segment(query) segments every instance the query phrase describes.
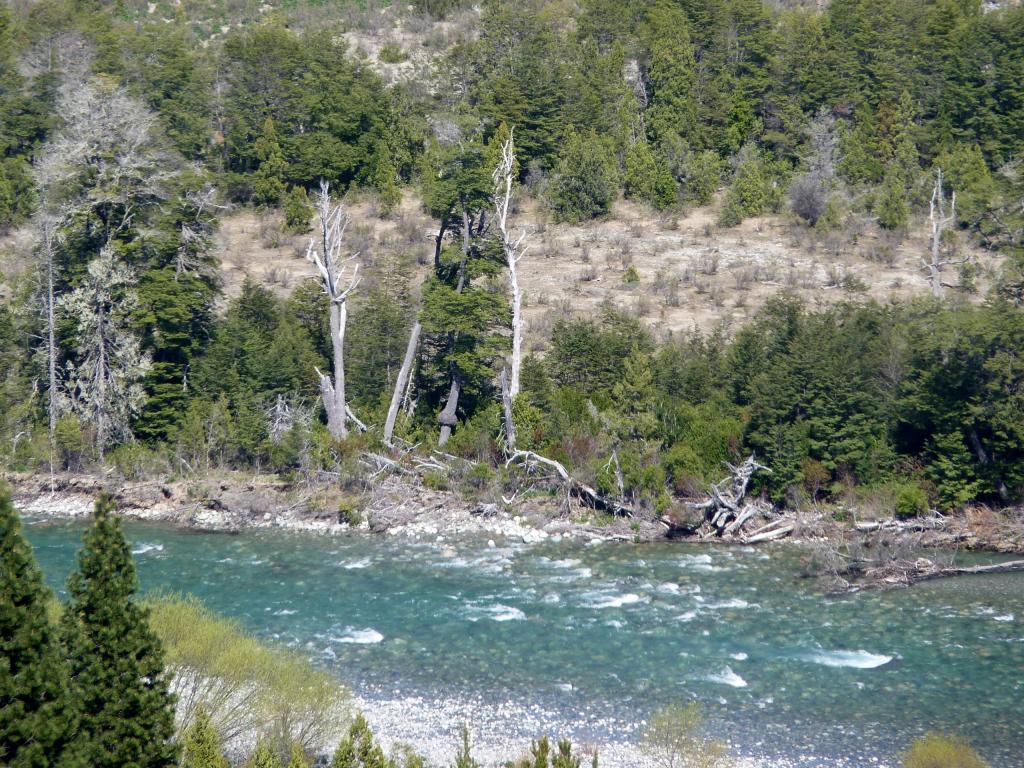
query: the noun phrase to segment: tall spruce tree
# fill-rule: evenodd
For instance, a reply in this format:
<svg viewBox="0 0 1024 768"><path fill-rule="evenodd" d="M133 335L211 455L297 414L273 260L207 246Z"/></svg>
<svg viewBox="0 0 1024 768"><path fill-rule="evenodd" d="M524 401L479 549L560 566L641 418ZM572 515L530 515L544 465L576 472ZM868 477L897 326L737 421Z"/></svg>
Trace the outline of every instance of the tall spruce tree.
<svg viewBox="0 0 1024 768"><path fill-rule="evenodd" d="M46 606L49 595L28 543L23 537L20 524L7 491L0 488L0 764L14 768L84 768L76 739L78 719L70 693L68 671L56 633L47 616Z"/></svg>
<svg viewBox="0 0 1024 768"><path fill-rule="evenodd" d="M169 691L169 679L163 667L162 647L147 623L148 612L131 600L137 589L136 571L118 519L113 516L113 501L106 494L97 501L93 526L85 534L77 571L68 578L69 602L61 624L71 668L73 692L81 708L81 741L89 768L168 768L177 764L178 750L174 737L174 700Z"/></svg>

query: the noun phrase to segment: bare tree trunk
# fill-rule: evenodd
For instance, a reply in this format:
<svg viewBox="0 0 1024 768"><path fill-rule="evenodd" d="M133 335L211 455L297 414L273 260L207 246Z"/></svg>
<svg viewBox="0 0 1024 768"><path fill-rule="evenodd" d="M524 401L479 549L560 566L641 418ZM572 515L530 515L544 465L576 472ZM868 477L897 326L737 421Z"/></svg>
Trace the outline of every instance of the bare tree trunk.
<svg viewBox="0 0 1024 768"><path fill-rule="evenodd" d="M939 167L930 203L931 249L931 261L922 263L928 273L933 295L937 298L941 296L943 287L942 276L943 268L948 265L958 265L966 263L966 259L955 260L943 259L941 253L941 246L944 233L955 220L956 193L952 192L949 215L946 211L946 200L943 188L943 172Z"/></svg>
<svg viewBox="0 0 1024 768"><path fill-rule="evenodd" d="M346 305L332 303L330 307L330 321L333 363L333 378L318 371L320 378L320 388L328 423L328 431L336 437L344 439L347 435L344 366L344 339L347 316Z"/></svg>
<svg viewBox="0 0 1024 768"><path fill-rule="evenodd" d="M45 223L44 228L44 246L46 254L47 284L47 347L49 390L48 394L49 410L49 433L51 444L54 439L57 421L57 376L55 326L55 286L53 242L53 237L50 223Z"/></svg>
<svg viewBox="0 0 1024 768"><path fill-rule="evenodd" d="M418 320L413 324L403 362L396 380L384 428L383 439L386 446L391 447L392 443L392 437L396 420L408 381L409 381L421 330L421 324Z"/></svg>
<svg viewBox="0 0 1024 768"><path fill-rule="evenodd" d="M500 374L500 382L502 397L505 431L505 437L506 451L507 455L514 455L516 448L516 433L513 415L513 400L509 384L507 370L503 367Z"/></svg>
<svg viewBox="0 0 1024 768"><path fill-rule="evenodd" d="M440 427L440 432L438 442L438 447L443 447L448 441L457 422L457 409L462 386L461 374L453 366L451 385L444 409L439 413L438 420Z"/></svg>
<svg viewBox="0 0 1024 768"><path fill-rule="evenodd" d="M512 344L510 366L509 396L513 399L520 393L521 348L523 335L522 304L522 293L518 278L517 265L527 249L523 244L526 233L521 233L517 240L513 240L509 232L507 220L514 179L515 156L512 132L502 146L502 156L493 174L494 190L493 199L497 222L508 269L512 298Z"/></svg>
<svg viewBox="0 0 1024 768"><path fill-rule="evenodd" d="M330 301L330 319L333 365L333 378L319 371L321 394L328 422L328 430L335 438L344 439L348 435L347 425L348 411L346 402L344 356L344 341L347 322L347 298L359 283L358 262L349 270L349 265L355 261L357 254L342 260L341 248L348 219L340 205L331 205L328 183L321 182L318 209L320 225L320 251L316 249L315 241L311 238L305 258L316 266L323 287ZM341 285L347 281L347 288Z"/></svg>

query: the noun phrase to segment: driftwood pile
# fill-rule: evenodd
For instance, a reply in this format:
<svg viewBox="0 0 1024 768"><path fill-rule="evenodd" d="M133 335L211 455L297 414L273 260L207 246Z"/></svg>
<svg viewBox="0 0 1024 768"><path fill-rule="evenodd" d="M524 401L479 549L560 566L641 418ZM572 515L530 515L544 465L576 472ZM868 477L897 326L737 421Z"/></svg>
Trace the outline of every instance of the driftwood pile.
<svg viewBox="0 0 1024 768"><path fill-rule="evenodd" d="M752 528L754 521L762 523L772 512L772 506L758 499L746 499L750 480L756 471L772 472L769 468L757 462L752 455L739 465L727 464L731 476L711 485L710 498L704 502L688 504L690 508L703 512L704 520L701 530L701 537L739 538L746 543L755 543L779 539L791 534L795 526L782 517Z"/></svg>
<svg viewBox="0 0 1024 768"><path fill-rule="evenodd" d="M1016 560L976 566L945 566L925 557L919 557L913 560L896 559L887 563L861 569L853 562L840 580L838 586L830 591L833 593L853 592L868 588L889 589L904 587L923 581L956 576L1024 572L1024 560Z"/></svg>

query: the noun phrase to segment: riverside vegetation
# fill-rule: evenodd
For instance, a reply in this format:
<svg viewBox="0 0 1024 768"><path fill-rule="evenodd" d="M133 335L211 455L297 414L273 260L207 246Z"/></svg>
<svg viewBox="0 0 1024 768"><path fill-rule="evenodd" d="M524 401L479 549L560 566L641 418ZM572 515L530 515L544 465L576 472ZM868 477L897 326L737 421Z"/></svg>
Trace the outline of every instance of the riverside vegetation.
<svg viewBox="0 0 1024 768"><path fill-rule="evenodd" d="M26 259L8 259L0 318L0 451L7 469L34 472L111 469L122 477L197 477L239 468L345 487L351 508L371 483L364 456L390 450L386 472L408 470L434 444L469 463L437 459L421 480L496 501L561 485L538 483L536 473L558 464L585 498L643 515L672 512L720 477L722 463L754 453L772 471L755 476L751 489L780 508L832 503L874 506L907 515L974 504L1012 505L1024 494L1021 273L1024 9L983 10L979 3L914 0L838 0L819 12L739 0L558 3L418 3L402 24L470 25L432 53L430 73L390 83L343 42L365 17L302 4L216 34L187 13L158 21L136 4L44 0L0 8L0 220L34 243ZM720 227L784 208L809 233L856 240L858 221L894 240L926 215L933 235L920 272L931 296L879 303L850 298L830 307L809 306L783 293L767 302L744 327L667 335L609 303L596 316L560 318L549 331L545 354L522 354L524 296L515 272L532 229L514 216L524 200L538 201L548 220L582 222L605 216L619 194L669 213L716 198ZM225 305L213 242L219 218L230 204L282 211L289 228L314 231L308 275L287 297L251 281ZM429 254L360 252L360 229L330 195L369 199L384 218L413 191L434 223ZM979 275L966 242L1001 256L986 296L972 296ZM502 414L501 371L508 371L509 414Z"/></svg>
<svg viewBox="0 0 1024 768"><path fill-rule="evenodd" d="M212 614L190 597L160 596L138 602L134 562L108 497L99 499L68 586L68 603L58 605L46 587L6 492L0 496L0 760L13 768L90 765L105 766L224 768L230 765L306 767L333 748L333 768L422 768L426 762L409 746L397 745L386 755L361 714L352 715L344 689L328 674L313 669L298 653L262 646L233 624ZM700 711L696 703L669 707L654 714L637 748L649 757L651 765L723 767L731 763L725 746L702 736ZM986 764L960 739L931 733L912 744L903 757L904 768L983 768ZM584 758L596 768L599 755L575 750L568 741L535 740L526 755L505 764L519 768L578 768ZM475 768L466 729L453 759L457 768Z"/></svg>

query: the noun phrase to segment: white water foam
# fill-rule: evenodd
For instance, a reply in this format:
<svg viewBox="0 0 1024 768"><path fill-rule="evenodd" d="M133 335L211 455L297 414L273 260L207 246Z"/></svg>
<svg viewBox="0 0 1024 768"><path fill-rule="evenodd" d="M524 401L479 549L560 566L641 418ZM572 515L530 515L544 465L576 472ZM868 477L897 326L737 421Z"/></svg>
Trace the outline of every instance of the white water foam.
<svg viewBox="0 0 1024 768"><path fill-rule="evenodd" d="M489 619L497 622L518 621L523 621L527 619L525 613L520 609L500 603L484 606L469 606L467 611L471 614L467 616L469 621L475 622L483 618Z"/></svg>
<svg viewBox="0 0 1024 768"><path fill-rule="evenodd" d="M615 594L600 594L590 593L585 596L588 606L593 608L600 609L617 608L638 603L644 599L635 593Z"/></svg>
<svg viewBox="0 0 1024 768"><path fill-rule="evenodd" d="M720 673L707 675L704 679L710 682L726 685L737 688L742 688L747 687L747 683L742 677L737 674L727 665Z"/></svg>
<svg viewBox="0 0 1024 768"><path fill-rule="evenodd" d="M739 661L743 661L749 658L747 653L743 652L738 652L730 654L730 658Z"/></svg>
<svg viewBox="0 0 1024 768"><path fill-rule="evenodd" d="M143 543L138 544L131 552L134 555L140 555L155 551L158 552L163 551L164 547L162 544Z"/></svg>
<svg viewBox="0 0 1024 768"><path fill-rule="evenodd" d="M991 618L995 621L1002 622L1012 622L1015 618L1013 613L1008 613L1006 614L996 615Z"/></svg>
<svg viewBox="0 0 1024 768"><path fill-rule="evenodd" d="M372 565L372 561L368 558L363 558L352 561L340 561L339 563L344 569L349 570L365 569Z"/></svg>
<svg viewBox="0 0 1024 768"><path fill-rule="evenodd" d="M384 641L384 636L373 628L357 629L348 628L343 635L329 638L334 642L350 644L375 644Z"/></svg>
<svg viewBox="0 0 1024 768"><path fill-rule="evenodd" d="M881 667L893 660L893 656L871 653L865 650L861 649L856 651L842 650L836 650L832 651L820 650L802 654L799 658L809 662L831 667L843 668L870 669Z"/></svg>
<svg viewBox="0 0 1024 768"><path fill-rule="evenodd" d="M696 611L691 610L683 613L675 617L675 620L682 622L688 622L693 620L697 615Z"/></svg>
<svg viewBox="0 0 1024 768"><path fill-rule="evenodd" d="M708 609L742 609L750 607L751 604L742 599L736 598L732 598L721 602L705 604Z"/></svg>

